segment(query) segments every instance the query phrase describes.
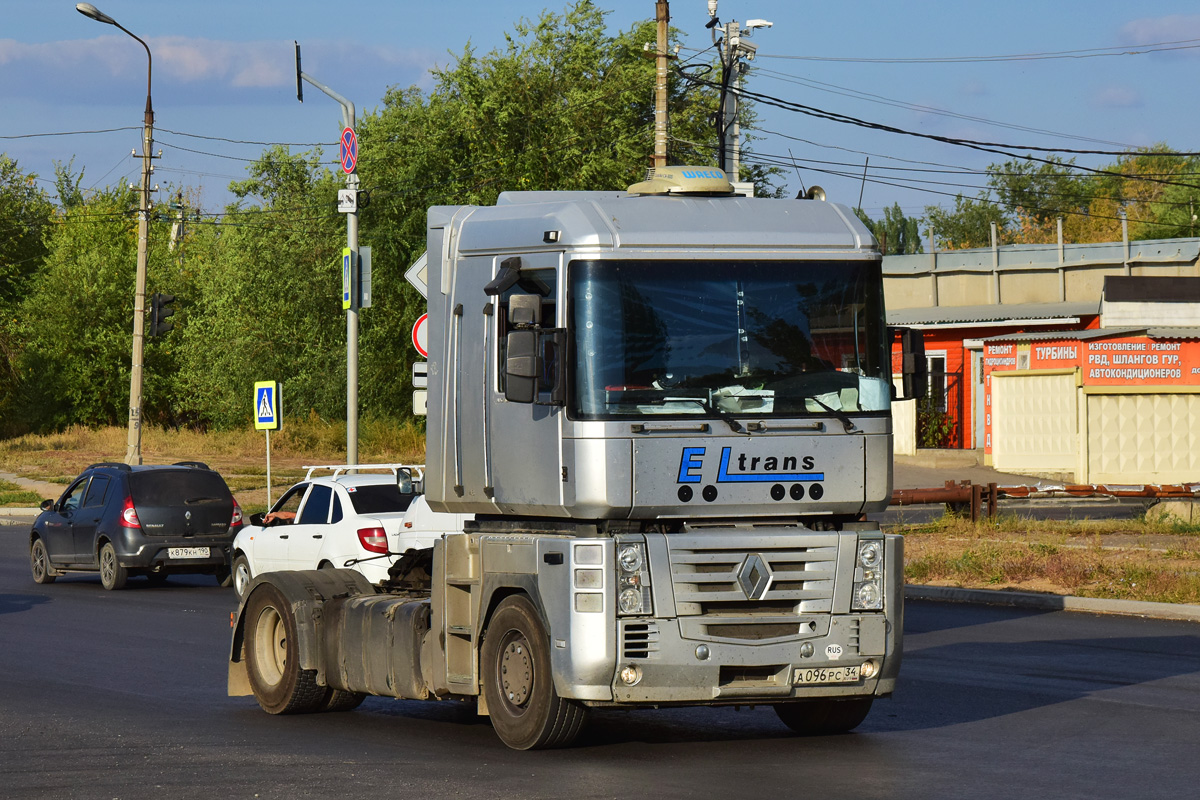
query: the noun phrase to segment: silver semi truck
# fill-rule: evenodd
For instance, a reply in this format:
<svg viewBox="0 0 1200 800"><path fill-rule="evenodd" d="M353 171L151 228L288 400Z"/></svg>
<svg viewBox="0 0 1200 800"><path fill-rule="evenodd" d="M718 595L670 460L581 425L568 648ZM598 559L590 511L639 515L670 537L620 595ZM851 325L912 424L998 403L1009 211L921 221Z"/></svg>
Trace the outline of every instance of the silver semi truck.
<svg viewBox="0 0 1200 800"><path fill-rule="evenodd" d="M255 580L235 618L229 669L229 694L255 696L266 712L286 713L353 708L367 695L475 703L507 745L520 749L560 746L574 740L590 708L768 704L797 733L829 733L853 729L895 684L902 653L902 540L864 517L890 502L892 461L893 335L884 325L880 251L870 233L847 208L817 199L759 199L738 195L722 171L675 166L621 192L527 192L502 194L494 207L438 206L428 211L429 379L425 492L431 509L475 516L428 551L408 551L377 587L352 570L268 573ZM920 394L922 356L906 349L905 394Z"/></svg>

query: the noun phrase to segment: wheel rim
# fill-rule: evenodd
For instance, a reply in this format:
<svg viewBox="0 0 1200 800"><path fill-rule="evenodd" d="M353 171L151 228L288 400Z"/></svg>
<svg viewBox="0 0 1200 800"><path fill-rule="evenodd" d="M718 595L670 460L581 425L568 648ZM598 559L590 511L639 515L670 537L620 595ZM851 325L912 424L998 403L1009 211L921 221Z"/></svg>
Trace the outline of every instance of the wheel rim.
<svg viewBox="0 0 1200 800"><path fill-rule="evenodd" d="M286 665L287 647L287 635L286 626L281 616L274 607L265 607L260 614L255 629L255 661L260 677L270 686L279 685Z"/></svg>
<svg viewBox="0 0 1200 800"><path fill-rule="evenodd" d="M32 554L32 567L35 579L40 580L45 576L47 568L46 560L47 560L44 546L40 540L33 545Z"/></svg>
<svg viewBox="0 0 1200 800"><path fill-rule="evenodd" d="M115 554L111 548L106 547L101 551L100 560L100 568L102 580L106 585L113 583L116 569Z"/></svg>
<svg viewBox="0 0 1200 800"><path fill-rule="evenodd" d="M499 662L499 679L504 698L514 710L521 712L532 694L534 678L534 669L527 640L515 630L507 636Z"/></svg>
<svg viewBox="0 0 1200 800"><path fill-rule="evenodd" d="M245 562L240 562L235 566L234 575L234 584L235 590L239 596L243 595L250 580L250 574L248 566Z"/></svg>

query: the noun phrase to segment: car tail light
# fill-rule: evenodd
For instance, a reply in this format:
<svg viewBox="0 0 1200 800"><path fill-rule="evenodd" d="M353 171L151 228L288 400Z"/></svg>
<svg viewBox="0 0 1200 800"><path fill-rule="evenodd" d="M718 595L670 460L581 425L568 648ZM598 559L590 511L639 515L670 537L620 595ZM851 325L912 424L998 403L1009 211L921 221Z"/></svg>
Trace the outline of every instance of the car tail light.
<svg viewBox="0 0 1200 800"><path fill-rule="evenodd" d="M127 497L124 504L121 516L121 526L129 528L140 528L140 522L131 497Z"/></svg>
<svg viewBox="0 0 1200 800"><path fill-rule="evenodd" d="M370 552L385 554L388 552L386 530L381 527L374 527L370 528L364 528L357 531L358 538L363 548Z"/></svg>
<svg viewBox="0 0 1200 800"><path fill-rule="evenodd" d="M230 527L239 527L243 525L243 512L236 500L234 498Z"/></svg>

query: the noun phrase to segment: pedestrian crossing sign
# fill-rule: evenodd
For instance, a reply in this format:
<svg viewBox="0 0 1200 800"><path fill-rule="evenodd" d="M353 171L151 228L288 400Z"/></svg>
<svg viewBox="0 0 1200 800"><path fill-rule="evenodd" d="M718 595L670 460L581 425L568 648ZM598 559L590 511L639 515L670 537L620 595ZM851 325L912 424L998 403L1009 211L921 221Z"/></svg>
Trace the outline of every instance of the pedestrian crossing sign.
<svg viewBox="0 0 1200 800"><path fill-rule="evenodd" d="M254 400L255 428L259 430L279 430L281 426L281 405L278 381L261 381L254 384Z"/></svg>

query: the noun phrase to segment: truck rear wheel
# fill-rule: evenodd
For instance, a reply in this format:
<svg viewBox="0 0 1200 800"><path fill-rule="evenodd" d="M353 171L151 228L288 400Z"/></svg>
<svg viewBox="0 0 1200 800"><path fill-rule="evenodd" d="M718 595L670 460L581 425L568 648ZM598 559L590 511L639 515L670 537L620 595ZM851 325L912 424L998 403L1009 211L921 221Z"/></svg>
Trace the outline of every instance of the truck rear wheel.
<svg viewBox="0 0 1200 800"><path fill-rule="evenodd" d="M525 596L512 596L501 603L488 626L483 643L481 658L483 691L493 726L500 739L511 748L521 750L561 747L570 744L581 730L587 710L577 703L558 696L553 682L549 650L549 638L535 608Z"/></svg>
<svg viewBox="0 0 1200 800"><path fill-rule="evenodd" d="M316 684L316 670L300 669L295 615L283 595L274 585L262 584L248 597L246 610L245 655L249 683L256 699L264 710L271 714L305 713L317 710L326 698L327 688Z"/></svg>
<svg viewBox="0 0 1200 800"><path fill-rule="evenodd" d="M774 710L781 721L795 732L802 735L824 735L844 733L854 729L863 722L870 711L873 701L873 697L844 699L828 699L780 704L774 705Z"/></svg>
<svg viewBox="0 0 1200 800"><path fill-rule="evenodd" d="M316 710L323 712L342 712L352 710L360 705L365 699L366 695L362 693L326 688L324 697Z"/></svg>

